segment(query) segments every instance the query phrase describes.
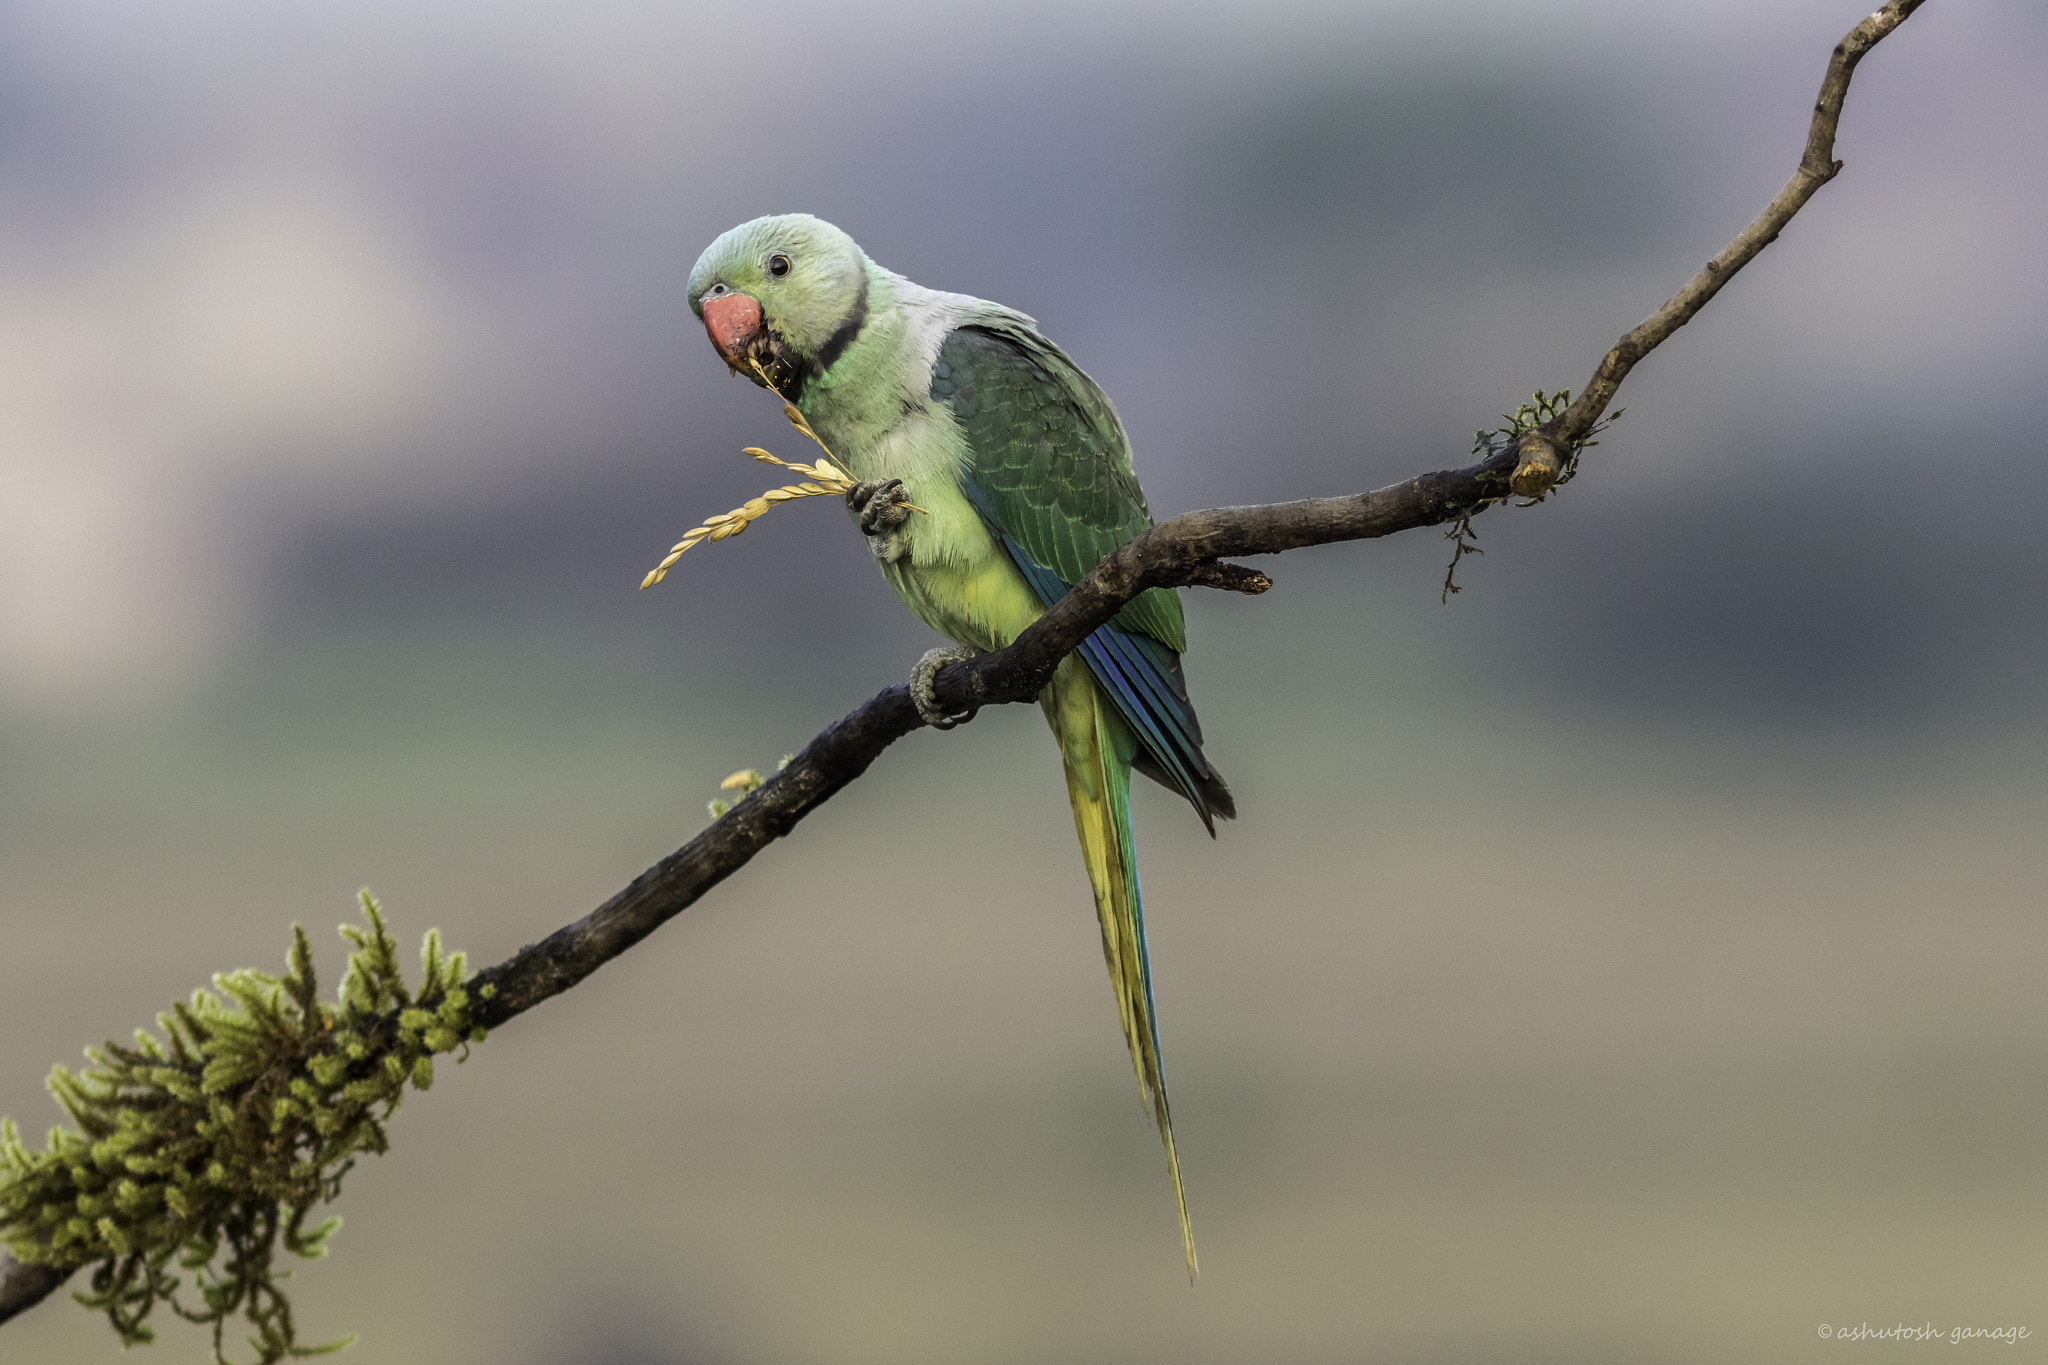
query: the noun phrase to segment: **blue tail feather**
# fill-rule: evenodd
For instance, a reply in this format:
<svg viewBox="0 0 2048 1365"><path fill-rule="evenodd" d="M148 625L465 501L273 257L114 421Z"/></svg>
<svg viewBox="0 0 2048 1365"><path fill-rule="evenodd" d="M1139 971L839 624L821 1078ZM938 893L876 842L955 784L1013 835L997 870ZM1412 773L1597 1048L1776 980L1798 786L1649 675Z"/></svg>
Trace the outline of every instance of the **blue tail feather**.
<svg viewBox="0 0 2048 1365"><path fill-rule="evenodd" d="M1156 641L1107 625L1098 628L1081 646L1080 655L1156 767L1151 775L1163 777L1186 797L1213 832L1213 814L1234 814L1201 749L1201 729L1179 681L1176 654ZM1070 586L1055 573L1034 561L1012 537L993 527L1002 546L1042 605L1048 607L1065 595ZM1225 804L1219 809L1205 776L1222 795Z"/></svg>
<svg viewBox="0 0 2048 1365"><path fill-rule="evenodd" d="M1146 750L1160 762L1179 789L1192 801L1199 801L1200 790L1181 755L1183 751L1164 727L1172 724L1170 713L1163 717L1148 697L1141 670L1117 649L1116 634L1112 627L1102 627L1083 643L1080 654Z"/></svg>

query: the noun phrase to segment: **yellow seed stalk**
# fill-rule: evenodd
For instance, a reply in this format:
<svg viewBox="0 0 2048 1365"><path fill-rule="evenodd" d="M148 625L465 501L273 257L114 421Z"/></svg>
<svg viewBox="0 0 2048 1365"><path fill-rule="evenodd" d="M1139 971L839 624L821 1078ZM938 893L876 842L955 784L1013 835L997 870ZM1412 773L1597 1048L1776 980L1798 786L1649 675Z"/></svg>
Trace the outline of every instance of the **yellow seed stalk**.
<svg viewBox="0 0 2048 1365"><path fill-rule="evenodd" d="M771 489L730 512L711 517L687 533L657 566L645 576L640 586L643 590L660 582L682 554L700 542L721 540L740 534L774 505L799 498L827 495L845 496L858 482L836 464L831 452L795 406L784 399L782 412L798 432L818 445L823 454L814 464L786 462L760 448L748 447L742 452L760 462L786 468L804 478L804 482ZM764 383L779 397L758 361L749 362ZM925 509L904 503L911 511L925 513Z"/></svg>

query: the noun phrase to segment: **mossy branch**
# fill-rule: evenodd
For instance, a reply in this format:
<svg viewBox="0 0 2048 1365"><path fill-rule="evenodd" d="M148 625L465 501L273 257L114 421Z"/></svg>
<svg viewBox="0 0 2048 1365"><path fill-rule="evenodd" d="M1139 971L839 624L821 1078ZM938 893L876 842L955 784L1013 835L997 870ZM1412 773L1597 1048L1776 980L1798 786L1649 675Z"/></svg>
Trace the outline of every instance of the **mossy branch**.
<svg viewBox="0 0 2048 1365"><path fill-rule="evenodd" d="M48 1085L76 1127L53 1129L41 1153L24 1147L11 1120L0 1120L0 1235L20 1262L59 1276L95 1264L89 1290L73 1297L105 1314L125 1345L153 1340L152 1314L161 1303L183 1319L212 1326L215 1359L225 1365L224 1332L238 1315L253 1329L248 1343L263 1363L332 1352L348 1342L301 1346L275 1257L279 1247L303 1259L320 1256L339 1219L307 1225L316 1206L333 1200L357 1155L388 1150L386 1127L408 1084L423 1091L433 1083L433 1057L484 1037L471 1019L463 955L443 953L436 931L425 935L420 986L409 990L377 901L362 893L364 924L341 926L354 947L334 1005L320 1003L310 944L296 925L283 977L249 969L227 973L157 1017L161 1038L138 1029L133 1047L111 1042L86 1051L93 1064L77 1074L58 1065ZM191 1276L196 1302L183 1297L173 1263Z"/></svg>

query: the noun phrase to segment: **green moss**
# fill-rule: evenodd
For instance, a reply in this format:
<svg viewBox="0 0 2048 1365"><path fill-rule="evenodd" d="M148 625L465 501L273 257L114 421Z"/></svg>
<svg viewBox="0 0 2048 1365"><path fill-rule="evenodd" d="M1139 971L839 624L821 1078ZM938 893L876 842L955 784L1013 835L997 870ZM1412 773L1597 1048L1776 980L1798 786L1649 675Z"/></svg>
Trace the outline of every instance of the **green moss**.
<svg viewBox="0 0 2048 1365"><path fill-rule="evenodd" d="M393 941L374 898L364 891L360 899L367 925L340 928L354 947L334 1006L319 1003L309 943L297 925L283 977L252 970L226 973L158 1018L162 1038L138 1030L132 1048L110 1042L86 1051L93 1064L76 1074L59 1065L48 1083L77 1129L52 1129L43 1152L28 1151L11 1120L0 1120L0 1237L19 1260L72 1269L95 1264L90 1290L73 1297L106 1314L125 1345L154 1339L148 1319L160 1302L182 1318L212 1326L215 1358L225 1365L224 1332L238 1315L254 1330L247 1339L262 1364L339 1350L347 1341L300 1346L274 1257L279 1246L304 1259L320 1256L339 1219L306 1226L314 1207L334 1199L356 1155L388 1150L387 1125L409 1081L420 1090L432 1084L432 1057L484 1037L468 1020L464 956L443 953L437 932L426 935L418 990L406 988ZM191 1275L196 1302L185 1296L172 1262Z"/></svg>
<svg viewBox="0 0 2048 1365"><path fill-rule="evenodd" d="M1572 394L1568 388L1552 394L1537 390L1530 401L1519 405L1512 414L1503 414L1502 419L1507 425L1503 428L1475 433L1474 455L1491 455L1518 441L1524 436L1563 415L1571 404ZM1614 424L1625 410L1616 408L1595 422L1591 429L1566 452L1564 466L1551 491L1570 481L1576 475L1581 452L1600 444L1595 438ZM1507 480L1502 478L1502 497L1487 502L1505 501ZM1544 501L1540 495L1524 506Z"/></svg>
<svg viewBox="0 0 2048 1365"><path fill-rule="evenodd" d="M1512 413L1502 415L1505 428L1476 431L1472 454L1487 458L1505 453L1530 432L1563 415L1572 401L1569 389L1546 395L1541 389ZM1465 555L1483 554L1471 524L1474 517L1488 508L1507 501L1511 495L1508 475L1488 472L1477 477L1482 487L1499 490L1459 509L1444 537L1454 541L1454 550L1442 588L1441 602L1463 590L1454 580L1458 564ZM1600 443L1591 438L1607 430L1624 412L1617 408L1597 421L1585 437L1572 444L1558 477L1548 491L1518 505L1526 507L1538 504L1576 476L1582 451Z"/></svg>

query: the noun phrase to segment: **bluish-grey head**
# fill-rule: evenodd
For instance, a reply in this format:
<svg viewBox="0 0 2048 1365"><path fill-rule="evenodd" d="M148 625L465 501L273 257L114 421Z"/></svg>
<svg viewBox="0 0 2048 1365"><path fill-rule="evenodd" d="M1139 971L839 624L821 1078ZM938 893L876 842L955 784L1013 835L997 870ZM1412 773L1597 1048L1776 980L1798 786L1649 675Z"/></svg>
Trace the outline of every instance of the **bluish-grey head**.
<svg viewBox="0 0 2048 1365"><path fill-rule="evenodd" d="M703 320L714 347L729 366L761 384L752 364L759 363L775 390L794 399L811 376L827 370L856 336L866 318L869 261L849 236L831 224L805 213L760 217L724 232L703 252L691 274L688 299L693 312Z"/></svg>

